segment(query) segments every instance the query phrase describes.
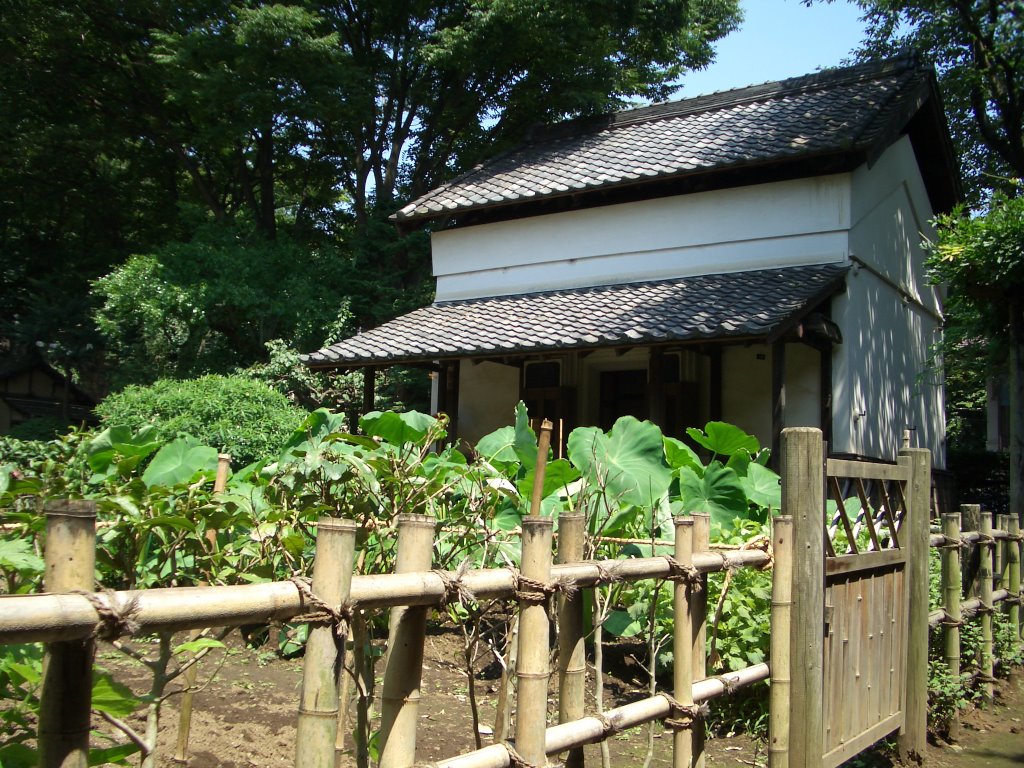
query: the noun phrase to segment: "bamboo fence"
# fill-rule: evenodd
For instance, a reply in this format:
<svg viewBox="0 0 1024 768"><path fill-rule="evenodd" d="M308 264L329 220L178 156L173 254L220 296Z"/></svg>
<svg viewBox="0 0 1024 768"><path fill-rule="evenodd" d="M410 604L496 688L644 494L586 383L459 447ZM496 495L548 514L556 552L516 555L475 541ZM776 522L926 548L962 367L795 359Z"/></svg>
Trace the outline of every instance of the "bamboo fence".
<svg viewBox="0 0 1024 768"><path fill-rule="evenodd" d="M90 701L69 694L62 680L88 692L94 636L131 632L149 634L276 621L307 621L311 626L298 711L297 766L334 766L338 727L338 680L351 618L360 611L392 609L384 682L381 766L408 768L415 762L418 692L423 653L423 628L427 610L461 599L517 601L519 616L515 737L436 764L450 768L544 766L550 757L567 753L571 765L582 765L582 746L603 741L624 729L661 719L672 730L675 768L696 768L703 763L703 703L738 689L771 678L769 764L774 767L821 765L821 753L815 754L814 721L801 714L812 710L817 695L819 731L821 684L806 675L820 665L808 643L816 628L802 619L824 584L809 587L800 576L808 557L823 557L821 538L806 534L806 522L822 512L800 489L825 487L819 434L814 430L785 430L783 438L783 515L774 519L773 553L752 549L709 551L707 516L684 516L675 521L674 556L581 562L580 534L568 517L561 532L557 562L552 564L552 520L535 516L524 519L522 571L506 568L444 572L429 570L434 520L410 515L400 522L399 562L393 574L353 575L355 527L343 520L321 519L312 584L298 580L260 584L87 593L69 591L92 587L83 580L58 578L60 563L86 564L95 545L95 525L89 505L48 507L47 586L51 593L0 597L0 643L46 642L47 670L60 668L60 680L45 677L39 735L42 766L85 765ZM602 713L587 715L582 702L585 676L578 591L607 585L610 575L615 581L672 580L675 621L673 689ZM956 629L971 614L989 615L1002 602L1020 637L1020 535L1017 523L1003 518L977 532L961 532L956 517L945 516L942 533L924 535L925 545L942 547L944 609L927 617L925 627L946 626L946 663L961 668ZM705 675L706 579L708 573L743 567L772 568L771 661L710 679ZM962 599L960 548L971 545L981 548L988 573L976 597ZM559 669L549 669L548 607L557 600L561 621ZM548 726L548 680L556 671L560 682L558 724ZM989 630L978 682L986 684L996 663Z"/></svg>

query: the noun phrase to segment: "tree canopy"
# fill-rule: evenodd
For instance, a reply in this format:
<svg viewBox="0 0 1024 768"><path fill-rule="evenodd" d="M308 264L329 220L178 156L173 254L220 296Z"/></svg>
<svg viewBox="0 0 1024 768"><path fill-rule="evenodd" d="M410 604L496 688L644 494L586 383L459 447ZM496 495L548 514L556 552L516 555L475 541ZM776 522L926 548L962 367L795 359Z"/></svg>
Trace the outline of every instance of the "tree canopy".
<svg viewBox="0 0 1024 768"><path fill-rule="evenodd" d="M237 260L283 252L257 240L331 255L346 285L324 280L324 271L297 262L287 276L294 300L333 304L334 310L314 309L319 322L334 318L349 298L353 327L375 323L429 299L428 249L424 235L399 236L386 217L407 200L523 137L534 124L609 110L630 100L666 98L687 69L706 66L713 57L712 43L739 25L739 0L445 0L441 2L266 0L126 3L121 0L27 0L7 8L0 34L0 90L6 115L0 123L6 150L0 164L0 245L6 289L0 299L0 332L27 343L84 348L82 336L95 336L94 312L118 355L154 306L144 301L131 321L127 293L119 305L128 324L116 329L113 292L128 272L158 263L165 282L191 269L186 263L212 239L222 242L243 230ZM259 284L260 261L223 275L243 294L251 278ZM253 304L212 301L205 316L253 310ZM294 342L300 331L275 317L280 332ZM237 327L226 334L253 336L240 314ZM46 311L54 305L76 309L63 319ZM173 289L188 292L194 283L184 278ZM224 227L224 236L211 236L210 227ZM271 257L267 271L284 268Z"/></svg>

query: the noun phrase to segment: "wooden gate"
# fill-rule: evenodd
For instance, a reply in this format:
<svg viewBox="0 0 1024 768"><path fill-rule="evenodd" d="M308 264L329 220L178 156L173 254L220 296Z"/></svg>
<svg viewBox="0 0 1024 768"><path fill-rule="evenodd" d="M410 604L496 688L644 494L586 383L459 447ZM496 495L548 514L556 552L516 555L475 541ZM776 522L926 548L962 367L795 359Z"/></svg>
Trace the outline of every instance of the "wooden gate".
<svg viewBox="0 0 1024 768"><path fill-rule="evenodd" d="M825 605L824 610L825 631L823 659L823 768L833 768L904 725L906 687L907 627L909 605L907 585L908 550L900 541L900 530L907 515L908 484L911 478L910 462L903 458L898 466L829 459L826 465Z"/></svg>

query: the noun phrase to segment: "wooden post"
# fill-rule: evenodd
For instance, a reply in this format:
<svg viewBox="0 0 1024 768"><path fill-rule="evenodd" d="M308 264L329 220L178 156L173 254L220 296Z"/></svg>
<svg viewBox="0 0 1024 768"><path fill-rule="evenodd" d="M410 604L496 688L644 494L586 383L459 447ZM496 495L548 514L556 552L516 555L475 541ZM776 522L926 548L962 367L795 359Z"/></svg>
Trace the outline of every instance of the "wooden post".
<svg viewBox="0 0 1024 768"><path fill-rule="evenodd" d="M306 646L296 734L296 755L295 764L297 768L333 768L335 764L335 744L338 722L338 687L342 666L344 638L338 639L333 624L328 623L310 628ZM318 520L315 558L311 592L333 608L348 602L354 563L356 522L327 517Z"/></svg>
<svg viewBox="0 0 1024 768"><path fill-rule="evenodd" d="M524 760L533 767L546 765L545 740L549 667L549 625L545 595L525 584L520 590L529 596L520 596L520 617L517 679L518 683L516 712L515 747ZM545 585L550 582L553 519L528 516L522 520L522 574L525 579Z"/></svg>
<svg viewBox="0 0 1024 768"><path fill-rule="evenodd" d="M691 598L694 586L677 580L674 585L673 603L674 623L673 646L673 673L674 697L682 707L693 707L693 618L691 614ZM673 768L691 768L694 738L698 729L703 730L703 719L694 718L689 729L675 728L673 735ZM694 522L692 517L675 517L675 531L674 558L685 568L693 565L693 530Z"/></svg>
<svg viewBox="0 0 1024 768"><path fill-rule="evenodd" d="M172 761L178 764L187 764L188 760L187 753L191 724L194 694L194 689L198 673L198 664L194 663L186 669L183 674L184 684L179 715L179 725L175 753ZM218 463L214 486L214 493L220 493L226 490L231 458L230 454L220 453L218 457ZM217 529L209 528L206 532L206 539L215 551L217 544ZM202 636L204 630L196 630L191 633L190 639L194 640ZM206 582L199 582L198 586L204 586Z"/></svg>
<svg viewBox="0 0 1024 768"><path fill-rule="evenodd" d="M824 607L825 591L824 564L824 467L823 444L820 430L811 428L786 428L781 435L781 456L782 514L793 519L793 609L790 653L792 685L791 692L790 722L799 724L790 734L790 764L796 768L820 767L824 753L823 704Z"/></svg>
<svg viewBox="0 0 1024 768"><path fill-rule="evenodd" d="M958 545L960 540L959 513L944 513L942 517L942 531L947 540L941 556L943 605L949 619L944 628L944 659L950 676L955 680L959 679L961 671L960 632L958 623L961 619L962 572L960 562L960 549ZM955 710L949 724L949 737L954 740L959 737L960 727L959 711Z"/></svg>
<svg viewBox="0 0 1024 768"><path fill-rule="evenodd" d="M366 366L363 370L362 395L362 414L365 415L375 410L376 390L375 392L376 376L376 368L372 366Z"/></svg>
<svg viewBox="0 0 1024 768"><path fill-rule="evenodd" d="M1020 522L1012 513L1008 518L1007 530L1011 537L1008 552L1008 588L1011 599L1009 609L1009 617L1010 625L1014 631L1014 640L1018 648L1021 643L1020 620L1020 606L1019 602L1021 582L1021 555Z"/></svg>
<svg viewBox="0 0 1024 768"><path fill-rule="evenodd" d="M770 768L789 768L791 685L791 669L790 648L793 578L793 522L790 516L778 516L773 519L773 544L774 562L772 576L772 596L770 626L770 690L768 764Z"/></svg>
<svg viewBox="0 0 1024 768"><path fill-rule="evenodd" d="M427 616L430 609L426 606L409 607L399 606L391 609L387 655L384 665L380 735L380 753L379 768L406 768L415 762L418 713ZM420 572L429 571L431 567L436 519L431 516L414 514L402 514L397 517L398 537L395 573Z"/></svg>
<svg viewBox="0 0 1024 768"><path fill-rule="evenodd" d="M981 688L983 697L990 702L995 694L992 680L994 672L993 655L993 578L994 541L991 537L993 532L992 513L982 511L981 516L981 529L982 539L979 545L981 556L979 571L979 595L982 604L980 609L981 639L981 655L979 672L983 682Z"/></svg>
<svg viewBox="0 0 1024 768"><path fill-rule="evenodd" d="M693 645L692 657L693 681L705 680L707 674L706 634L707 630L707 596L708 580L705 574L701 582L701 589L691 596L692 635ZM696 512L693 516L693 543L692 548L694 552L704 552L710 548L710 514ZM705 768L706 763L705 746L705 731L702 723L693 729L693 768Z"/></svg>
<svg viewBox="0 0 1024 768"><path fill-rule="evenodd" d="M90 638L49 643L45 647L44 654L38 726L38 756L40 768L86 768L88 761L91 708L92 668L96 643ZM96 502L81 500L49 502L45 507L46 525L44 588L46 592L59 593L77 590L92 592L94 588L96 509Z"/></svg>
<svg viewBox="0 0 1024 768"><path fill-rule="evenodd" d="M558 602L559 723L571 722L583 718L585 713L586 665L583 624L583 600L580 591L570 596L559 594ZM557 562L561 564L582 561L584 554L586 517L582 512L562 513L558 520ZM584 753L582 748L575 748L569 751L564 763L566 768L581 768L584 764Z"/></svg>
<svg viewBox="0 0 1024 768"><path fill-rule="evenodd" d="M905 448L899 452L899 463L912 469L907 492L907 515L902 526L900 539L908 554L905 583L908 593L907 642L904 723L898 738L898 750L903 761L923 762L926 752L928 673L928 643L929 581L928 576L931 479L931 455L929 449Z"/></svg>
<svg viewBox="0 0 1024 768"><path fill-rule="evenodd" d="M545 418L542 422L538 439L538 445L531 498L530 514L535 517L540 515L548 454L550 450L551 433L553 426L552 422Z"/></svg>
<svg viewBox="0 0 1024 768"><path fill-rule="evenodd" d="M980 587L978 574L981 552L980 547L976 544L967 550L968 555L962 562L962 567L964 571L964 582L969 596L978 597ZM981 528L981 506L976 504L962 504L960 509L961 519L961 532L979 532Z"/></svg>

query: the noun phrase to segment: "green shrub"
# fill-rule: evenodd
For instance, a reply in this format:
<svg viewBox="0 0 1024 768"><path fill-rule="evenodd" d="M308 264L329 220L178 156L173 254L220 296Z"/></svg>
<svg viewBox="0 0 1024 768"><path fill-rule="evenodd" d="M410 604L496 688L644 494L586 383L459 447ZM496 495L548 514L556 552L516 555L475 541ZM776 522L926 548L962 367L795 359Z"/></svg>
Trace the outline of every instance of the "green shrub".
<svg viewBox="0 0 1024 768"><path fill-rule="evenodd" d="M11 438L26 441L44 441L51 440L69 431L69 425L64 421L56 417L48 416L42 416L29 419L12 426L8 433Z"/></svg>
<svg viewBox="0 0 1024 768"><path fill-rule="evenodd" d="M160 437L170 439L181 434L187 434L232 456L234 467L240 467L260 459L276 457L281 447L307 415L305 411L292 405L285 396L252 379L242 376L209 375L191 380L160 380L149 386L131 386L106 398L95 410L105 426L123 425L135 430L149 423L156 428Z"/></svg>

